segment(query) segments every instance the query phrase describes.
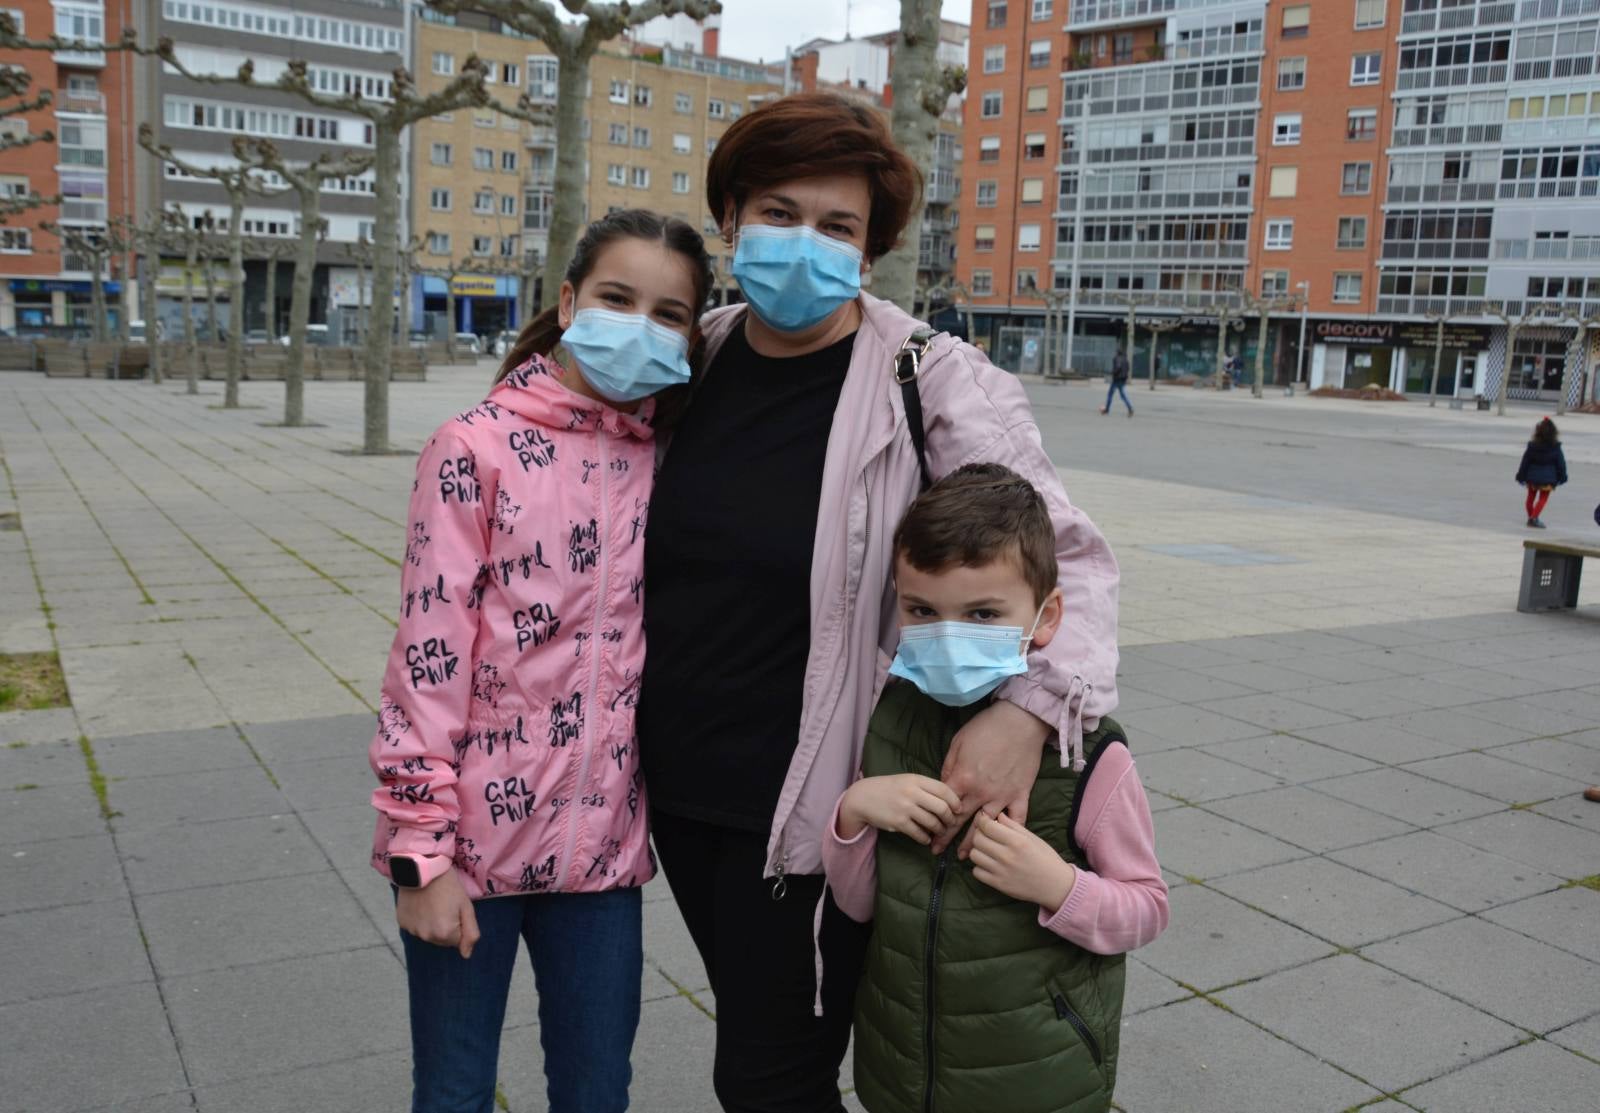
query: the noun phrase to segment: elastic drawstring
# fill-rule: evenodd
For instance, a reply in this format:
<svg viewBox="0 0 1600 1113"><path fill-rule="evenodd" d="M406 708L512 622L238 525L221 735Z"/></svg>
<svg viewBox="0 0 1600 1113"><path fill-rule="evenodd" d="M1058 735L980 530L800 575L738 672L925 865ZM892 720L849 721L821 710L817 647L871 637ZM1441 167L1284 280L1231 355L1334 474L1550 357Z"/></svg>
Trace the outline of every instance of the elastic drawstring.
<svg viewBox="0 0 1600 1113"><path fill-rule="evenodd" d="M1058 736L1062 748L1063 764L1069 764L1073 772L1080 772L1086 767L1083 752L1084 735L1083 724L1083 709L1093 689L1092 684L1076 674L1069 685L1068 692L1063 702L1062 723L1058 730Z"/></svg>

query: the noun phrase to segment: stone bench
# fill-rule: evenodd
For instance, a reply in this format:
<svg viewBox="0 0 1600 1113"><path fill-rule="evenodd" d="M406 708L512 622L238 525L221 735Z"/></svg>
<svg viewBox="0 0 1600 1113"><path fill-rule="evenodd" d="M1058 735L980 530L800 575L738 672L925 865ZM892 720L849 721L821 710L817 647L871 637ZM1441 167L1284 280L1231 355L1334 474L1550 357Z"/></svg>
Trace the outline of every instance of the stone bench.
<svg viewBox="0 0 1600 1113"><path fill-rule="evenodd" d="M1528 539L1524 541L1524 558L1517 609L1522 613L1577 607L1582 564L1584 557L1600 558L1600 547L1575 540Z"/></svg>

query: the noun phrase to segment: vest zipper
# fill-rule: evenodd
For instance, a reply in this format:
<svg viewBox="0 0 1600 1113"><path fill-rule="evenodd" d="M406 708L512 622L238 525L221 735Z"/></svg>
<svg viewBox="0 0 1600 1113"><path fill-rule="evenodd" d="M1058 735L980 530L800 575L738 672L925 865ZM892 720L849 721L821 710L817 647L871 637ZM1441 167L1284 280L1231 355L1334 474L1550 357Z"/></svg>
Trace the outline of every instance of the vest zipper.
<svg viewBox="0 0 1600 1113"><path fill-rule="evenodd" d="M1064 1020L1077 1032L1089 1051L1096 1066L1102 1065L1102 1053L1099 1044L1086 1024L1072 1008L1063 994L1057 992L1052 995L1058 1019Z"/></svg>
<svg viewBox="0 0 1600 1113"><path fill-rule="evenodd" d="M938 859L929 900L924 968L925 989L924 1002L924 1029L925 1093L923 1106L925 1113L934 1113L935 1048L935 993L936 945L943 886L952 848L948 846Z"/></svg>

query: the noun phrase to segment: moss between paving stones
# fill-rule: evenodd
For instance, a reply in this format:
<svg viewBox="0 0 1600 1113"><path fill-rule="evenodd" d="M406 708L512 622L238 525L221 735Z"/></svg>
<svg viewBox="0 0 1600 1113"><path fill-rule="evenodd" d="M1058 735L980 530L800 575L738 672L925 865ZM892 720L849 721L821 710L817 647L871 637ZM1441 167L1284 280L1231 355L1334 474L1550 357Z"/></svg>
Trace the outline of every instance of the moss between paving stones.
<svg viewBox="0 0 1600 1113"><path fill-rule="evenodd" d="M53 652L0 654L0 711L25 710L39 710L70 705L70 699L57 654Z"/></svg>

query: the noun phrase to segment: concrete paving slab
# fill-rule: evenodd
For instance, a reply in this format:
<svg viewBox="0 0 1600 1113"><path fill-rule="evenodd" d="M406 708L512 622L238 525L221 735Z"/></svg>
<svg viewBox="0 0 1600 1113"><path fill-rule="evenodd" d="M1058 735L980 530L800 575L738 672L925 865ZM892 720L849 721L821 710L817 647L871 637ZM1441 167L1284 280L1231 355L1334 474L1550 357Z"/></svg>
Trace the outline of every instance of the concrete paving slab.
<svg viewBox="0 0 1600 1113"><path fill-rule="evenodd" d="M72 709L66 708L0 712L0 745L8 746L14 743L40 744L76 740L81 732Z"/></svg>
<svg viewBox="0 0 1600 1113"><path fill-rule="evenodd" d="M1130 954L1126 962L1126 977L1123 1013L1125 1018L1150 1009L1159 1007L1193 996L1192 992Z"/></svg>
<svg viewBox="0 0 1600 1113"><path fill-rule="evenodd" d="M1600 858L1600 834L1525 810L1511 810L1437 828L1439 834L1501 855L1570 880L1593 875Z"/></svg>
<svg viewBox="0 0 1600 1113"><path fill-rule="evenodd" d="M9 844L0 849L0 909L12 912L102 901L124 896L127 892L114 844L109 835L90 835L21 845Z"/></svg>
<svg viewBox="0 0 1600 1113"><path fill-rule="evenodd" d="M1424 1082L1520 1042L1523 1031L1359 957L1347 954L1333 956L1218 993L1216 997L1242 1016L1388 1093Z"/></svg>
<svg viewBox="0 0 1600 1113"><path fill-rule="evenodd" d="M1468 748L1464 745L1429 738L1400 729L1391 718L1361 722L1352 722L1294 732L1298 736L1374 762L1386 764L1400 764L1460 752Z"/></svg>
<svg viewBox="0 0 1600 1113"><path fill-rule="evenodd" d="M1454 709L1438 708L1433 710L1399 715L1387 720L1399 729L1444 743L1452 744L1459 750L1488 748L1534 736L1541 732L1513 727L1478 716L1465 714L1465 704Z"/></svg>
<svg viewBox="0 0 1600 1113"><path fill-rule="evenodd" d="M1571 783L1586 785L1600 782L1600 755L1592 748L1575 741L1570 738L1529 740L1494 748L1490 753L1496 757L1566 778Z"/></svg>
<svg viewBox="0 0 1600 1113"><path fill-rule="evenodd" d="M1206 886L1188 884L1170 892L1171 922L1168 931L1138 952L1139 960L1160 974L1203 992L1266 975L1332 954L1331 945Z"/></svg>
<svg viewBox="0 0 1600 1113"><path fill-rule="evenodd" d="M1206 804L1206 809L1307 851L1322 853L1408 832L1415 829L1413 825L1334 798L1305 787L1290 786Z"/></svg>
<svg viewBox="0 0 1600 1113"><path fill-rule="evenodd" d="M154 977L130 903L124 898L93 903L0 915L0 978L0 1004L80 993L89 990L152 981Z"/></svg>
<svg viewBox="0 0 1600 1113"><path fill-rule="evenodd" d="M1579 792L1537 805L1532 810L1539 814L1598 833L1600 833L1600 809L1595 802L1586 800Z"/></svg>
<svg viewBox="0 0 1600 1113"><path fill-rule="evenodd" d="M1375 768L1373 762L1330 746L1314 743L1289 735L1280 734L1203 746L1205 752L1260 771L1286 784L1300 784Z"/></svg>
<svg viewBox="0 0 1600 1113"><path fill-rule="evenodd" d="M1600 971L1595 963L1476 917L1467 917L1362 948L1365 957L1474 1005L1484 1012L1540 1034L1594 1014L1596 1005L1593 987Z"/></svg>
<svg viewBox="0 0 1600 1113"><path fill-rule="evenodd" d="M1600 1065L1544 1041L1536 1041L1504 1052L1398 1095L1409 1105L1426 1113L1503 1113L1506 1109L1543 1113L1566 1113L1591 1107L1600 1081Z"/></svg>
<svg viewBox="0 0 1600 1113"><path fill-rule="evenodd" d="M368 869L378 812L364 801L344 804L337 807L300 811L299 817L335 868L352 872Z"/></svg>
<svg viewBox="0 0 1600 1113"><path fill-rule="evenodd" d="M256 759L233 726L220 726L196 730L95 738L93 747L97 762L103 774L112 780L121 781L144 777L159 777L256 766Z"/></svg>
<svg viewBox="0 0 1600 1113"><path fill-rule="evenodd" d="M1554 947L1577 954L1600 965L1600 892L1581 886L1572 886L1501 906L1483 913L1483 918L1539 940Z"/></svg>
<svg viewBox="0 0 1600 1113"><path fill-rule="evenodd" d="M1595 726L1592 717L1570 714L1555 710L1545 704L1521 700L1496 700L1466 705L1461 708L1462 713L1496 723L1513 730L1522 731L1529 735L1548 736L1581 731Z"/></svg>
<svg viewBox="0 0 1600 1113"><path fill-rule="evenodd" d="M1281 694L1259 694L1209 701L1203 707L1223 715L1256 725L1266 731L1295 731L1348 721L1352 716L1310 705Z"/></svg>
<svg viewBox="0 0 1600 1113"><path fill-rule="evenodd" d="M0 793L24 785L67 785L87 782L88 774L81 748L74 740L53 742L0 744Z"/></svg>
<svg viewBox="0 0 1600 1113"><path fill-rule="evenodd" d="M1317 782L1314 790L1418 826L1428 827L1502 810L1504 806L1498 801L1423 777L1401 769L1378 769Z"/></svg>
<svg viewBox="0 0 1600 1113"><path fill-rule="evenodd" d="M340 1113L391 1113L410 1108L411 1086L411 1055L408 1047L404 1050L368 1055L274 1073L266 1077L216 1085L200 1086L195 1092L197 1113L307 1113L312 1110L336 1110Z"/></svg>
<svg viewBox="0 0 1600 1113"><path fill-rule="evenodd" d="M103 1106L86 1113L194 1113L195 1107L192 1091L185 1090L176 1093L127 1102L119 1102L111 1106Z"/></svg>
<svg viewBox="0 0 1600 1113"><path fill-rule="evenodd" d="M1559 887L1562 879L1524 864L1431 832L1417 832L1330 853L1327 857L1464 911L1478 912Z"/></svg>
<svg viewBox="0 0 1600 1113"><path fill-rule="evenodd" d="M1247 904L1337 945L1353 947L1456 918L1461 915L1454 909L1326 859L1309 859L1262 869L1213 882L1210 886Z"/></svg>
<svg viewBox="0 0 1600 1113"><path fill-rule="evenodd" d="M295 815L283 814L140 830L118 837L129 885L136 895L314 872L326 867L327 861Z"/></svg>
<svg viewBox="0 0 1600 1113"><path fill-rule="evenodd" d="M246 736L270 766L275 761L326 758L355 752L364 754L376 728L376 717L368 712L281 722L262 722L245 725Z"/></svg>
<svg viewBox="0 0 1600 1113"><path fill-rule="evenodd" d="M1495 751L1485 752L1470 752L1417 762L1408 766L1409 772L1440 781L1509 804L1526 804L1560 797L1582 789L1583 784L1576 779L1556 775L1502 758Z"/></svg>
<svg viewBox="0 0 1600 1113"><path fill-rule="evenodd" d="M1196 748L1181 748L1139 756L1136 764L1144 785L1174 797L1197 802L1233 797L1280 786L1282 782L1274 777L1226 760Z"/></svg>
<svg viewBox="0 0 1600 1113"><path fill-rule="evenodd" d="M1592 1060L1600 1061L1600 1013L1588 1019L1558 1030L1546 1036L1553 1043L1588 1056Z"/></svg>
<svg viewBox="0 0 1600 1113"><path fill-rule="evenodd" d="M1172 669L1150 672L1139 676L1137 686L1143 690L1164 698L1169 702L1188 703L1251 694L1256 690L1236 682L1231 682L1182 669Z"/></svg>
<svg viewBox="0 0 1600 1113"><path fill-rule="evenodd" d="M1305 674L1262 660L1239 665L1210 666L1193 671L1198 675L1268 693L1291 693L1300 691L1308 687L1308 679ZM1222 698L1227 693L1218 691L1217 697Z"/></svg>
<svg viewBox="0 0 1600 1113"><path fill-rule="evenodd" d="M1140 711L1121 720L1130 733L1136 755L1145 751L1141 743L1141 735L1150 734L1167 739L1179 745L1198 745L1256 736L1262 733L1261 728L1202 708L1183 706L1171 706Z"/></svg>
<svg viewBox="0 0 1600 1113"><path fill-rule="evenodd" d="M1306 857L1307 851L1197 807L1180 807L1160 812L1155 824L1159 859L1166 869L1185 876L1209 879L1247 871L1263 866Z"/></svg>
<svg viewBox="0 0 1600 1113"><path fill-rule="evenodd" d="M234 768L114 781L107 790L112 807L119 813L112 821L119 834L183 825L287 813L291 806L284 794L272 784L265 771L255 764Z"/></svg>
<svg viewBox="0 0 1600 1113"><path fill-rule="evenodd" d="M643 909L646 966L652 965L675 985L692 993L710 990L704 965L675 904L670 901L646 902Z"/></svg>
<svg viewBox="0 0 1600 1113"><path fill-rule="evenodd" d="M297 810L310 810L335 807L368 800L378 784L363 750L353 751L347 754L313 761L281 761L273 763L272 772L283 787L283 792Z"/></svg>

